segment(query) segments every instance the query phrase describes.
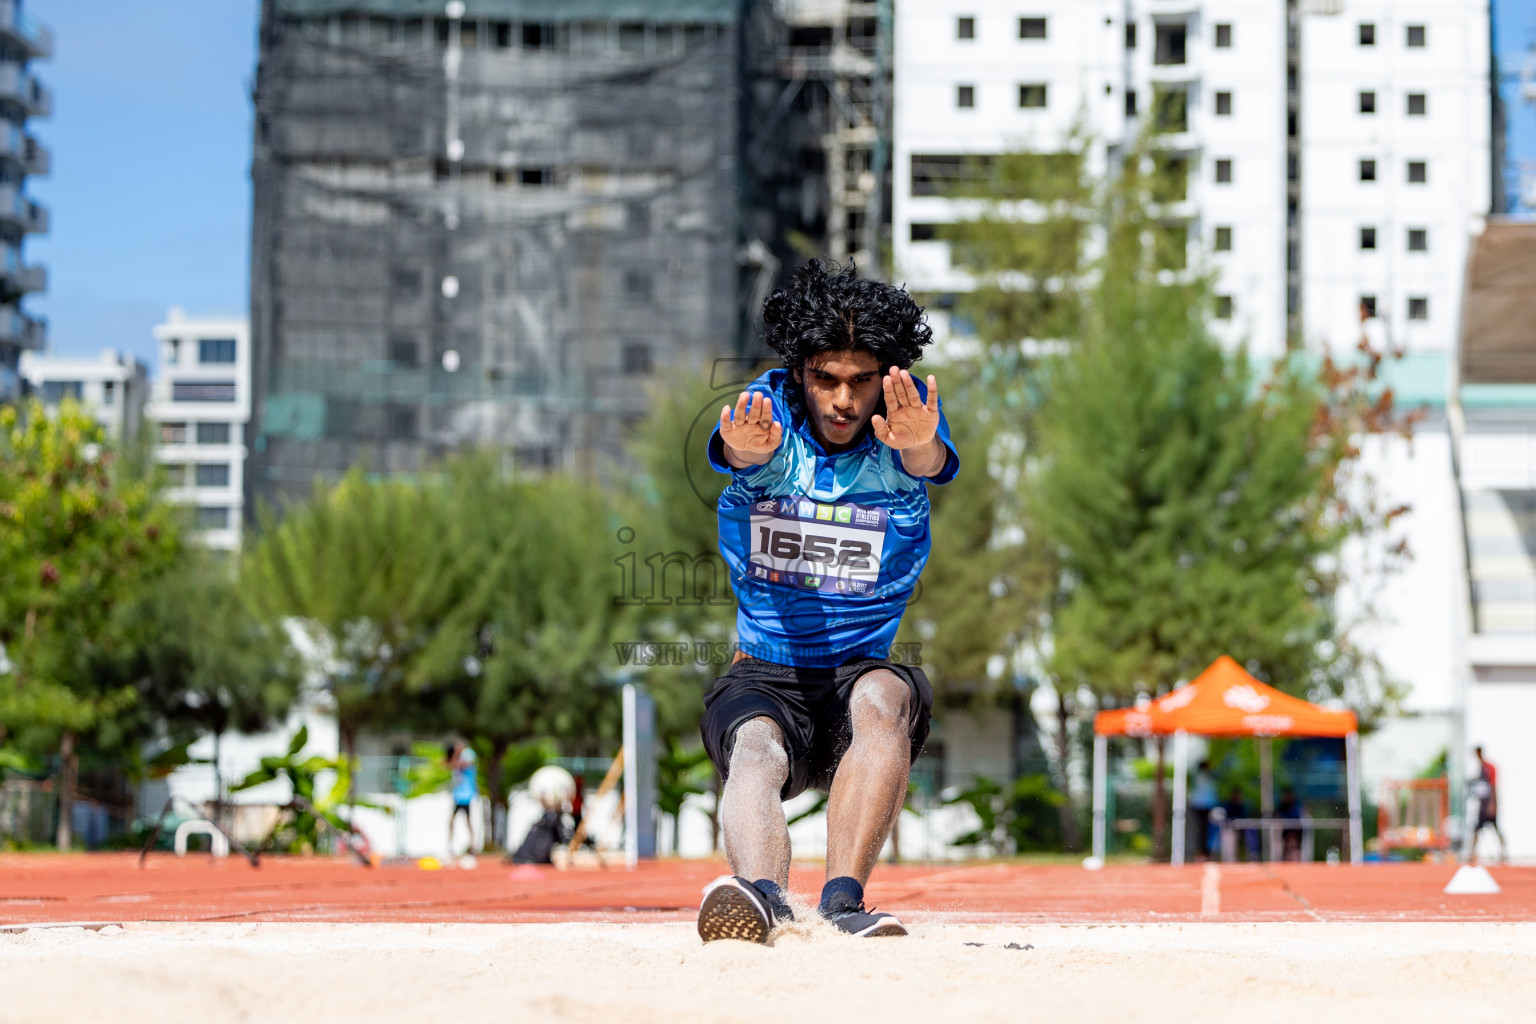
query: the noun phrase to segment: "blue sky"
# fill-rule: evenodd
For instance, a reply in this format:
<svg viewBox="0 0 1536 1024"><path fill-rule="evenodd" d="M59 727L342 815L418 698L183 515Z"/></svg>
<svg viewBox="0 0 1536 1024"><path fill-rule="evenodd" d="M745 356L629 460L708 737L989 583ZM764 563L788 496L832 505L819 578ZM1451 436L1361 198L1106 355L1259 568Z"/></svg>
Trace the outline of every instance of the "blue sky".
<svg viewBox="0 0 1536 1024"><path fill-rule="evenodd" d="M52 152L52 175L29 182L30 191L51 210L51 234L28 239L26 257L49 267L49 291L28 300L27 309L48 318L51 348L58 354L93 354L104 347L136 352L154 367L151 329L174 304L194 313L245 313L248 293L251 122L250 85L255 72L258 0L26 0L28 15L53 29L56 55L32 67L54 94L53 116L32 122L33 131Z"/></svg>

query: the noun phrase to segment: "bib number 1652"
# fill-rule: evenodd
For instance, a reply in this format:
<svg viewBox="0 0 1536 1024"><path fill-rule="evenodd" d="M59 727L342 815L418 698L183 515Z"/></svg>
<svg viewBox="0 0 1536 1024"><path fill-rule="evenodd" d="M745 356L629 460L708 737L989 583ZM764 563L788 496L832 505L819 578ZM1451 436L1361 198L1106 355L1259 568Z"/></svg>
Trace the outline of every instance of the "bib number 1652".
<svg viewBox="0 0 1536 1024"><path fill-rule="evenodd" d="M872 545L864 541L848 539L839 540L833 537L774 530L764 526L759 528L759 551L778 559L800 559L804 561L860 569L871 568Z"/></svg>

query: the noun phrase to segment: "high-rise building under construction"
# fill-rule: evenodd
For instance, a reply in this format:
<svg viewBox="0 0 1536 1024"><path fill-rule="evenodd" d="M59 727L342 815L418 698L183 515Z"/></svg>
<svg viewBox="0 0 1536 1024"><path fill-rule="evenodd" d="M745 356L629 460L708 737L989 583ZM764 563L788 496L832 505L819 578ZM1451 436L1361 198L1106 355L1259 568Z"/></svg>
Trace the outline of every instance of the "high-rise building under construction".
<svg viewBox="0 0 1536 1024"><path fill-rule="evenodd" d="M818 33L795 35L768 0L264 0L256 95L252 285L253 402L248 483L251 498L273 502L360 463L379 473L415 472L457 446L488 445L509 451L520 466L602 471L646 409L653 374L706 365L713 357L756 353L750 317L785 262L828 248L829 221L856 232L837 255L869 249L874 233L845 210L851 198L881 217L869 168L854 166L855 187L828 193L826 149L862 139L831 84L790 80L834 49Z"/></svg>

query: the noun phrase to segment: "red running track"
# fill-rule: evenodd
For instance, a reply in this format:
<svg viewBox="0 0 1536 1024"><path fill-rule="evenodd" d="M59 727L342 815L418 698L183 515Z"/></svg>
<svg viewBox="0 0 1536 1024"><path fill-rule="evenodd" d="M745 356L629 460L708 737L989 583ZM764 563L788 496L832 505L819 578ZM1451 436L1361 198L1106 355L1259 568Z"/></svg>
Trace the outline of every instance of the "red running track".
<svg viewBox="0 0 1536 1024"><path fill-rule="evenodd" d="M474 869L421 870L413 866L371 868L327 858L266 858L254 869L238 857L216 862L205 855L153 855L141 870L135 854L0 854L0 927L46 923L247 921L504 923L579 921L690 921L703 885L726 869L720 861L661 861L630 871L620 867L596 870L517 869L485 859ZM1198 921L1536 921L1536 868L1491 868L1503 892L1492 896L1446 896L1442 891L1455 868L1434 864L1306 865L1227 865L1210 877L1203 866L1112 865L1094 873L1072 865L974 863L880 866L869 889L868 902L911 918L976 923L1142 923ZM820 890L821 871L809 865L792 872L791 888L807 900Z"/></svg>

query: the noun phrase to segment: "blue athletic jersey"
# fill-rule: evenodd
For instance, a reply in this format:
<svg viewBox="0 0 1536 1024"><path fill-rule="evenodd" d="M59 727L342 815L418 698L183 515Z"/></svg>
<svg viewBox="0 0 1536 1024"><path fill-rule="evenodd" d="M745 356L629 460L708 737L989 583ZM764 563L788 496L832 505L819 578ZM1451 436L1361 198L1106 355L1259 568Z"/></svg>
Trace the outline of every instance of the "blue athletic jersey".
<svg viewBox="0 0 1536 1024"><path fill-rule="evenodd" d="M935 477L924 479L906 472L898 453L876 439L870 427L855 448L829 456L815 438L800 401L792 414L784 389L802 387L781 367L759 377L746 390L773 398L773 418L784 426L781 445L768 463L736 470L728 465L717 425L707 448L712 466L733 476L718 502L719 542L738 601L738 643L747 654L780 664L808 667L834 667L857 657L887 657L906 605L930 551L928 483L945 484L958 472L959 462L941 404L937 435L948 450L947 462ZM926 401L926 383L915 380L920 393Z"/></svg>

